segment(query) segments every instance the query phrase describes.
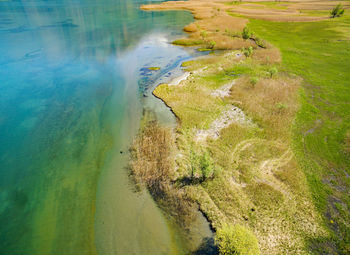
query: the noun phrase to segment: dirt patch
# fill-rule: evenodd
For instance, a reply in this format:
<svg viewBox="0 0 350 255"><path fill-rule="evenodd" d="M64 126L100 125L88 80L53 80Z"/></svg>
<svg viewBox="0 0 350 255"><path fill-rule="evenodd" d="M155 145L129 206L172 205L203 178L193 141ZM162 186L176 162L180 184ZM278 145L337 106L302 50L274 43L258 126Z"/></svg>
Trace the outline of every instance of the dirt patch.
<svg viewBox="0 0 350 255"><path fill-rule="evenodd" d="M252 126L254 125L251 119L248 118L241 109L235 106L230 106L228 109L223 112L219 118L213 121L208 130L198 130L196 133L196 140L198 141L202 141L209 137L214 139L218 139L220 135L220 131L234 123L242 125L247 125Z"/></svg>
<svg viewBox="0 0 350 255"><path fill-rule="evenodd" d="M184 74L180 76L173 79L168 85L174 86L178 85L183 81L187 80L187 79L190 75L190 73L189 72L185 72Z"/></svg>
<svg viewBox="0 0 350 255"><path fill-rule="evenodd" d="M235 81L233 81L223 86L218 89L213 91L211 94L211 96L217 97L221 97L221 98L225 97L230 96L230 91L231 87L235 84Z"/></svg>

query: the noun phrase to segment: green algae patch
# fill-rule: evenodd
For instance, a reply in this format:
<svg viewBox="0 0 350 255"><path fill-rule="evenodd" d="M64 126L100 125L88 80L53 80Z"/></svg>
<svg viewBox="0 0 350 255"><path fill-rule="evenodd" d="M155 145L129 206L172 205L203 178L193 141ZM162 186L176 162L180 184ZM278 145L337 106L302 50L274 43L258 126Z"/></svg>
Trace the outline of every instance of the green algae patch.
<svg viewBox="0 0 350 255"><path fill-rule="evenodd" d="M172 44L182 46L195 46L202 45L204 43L203 40L193 39L186 38L184 39L178 39L173 41Z"/></svg>
<svg viewBox="0 0 350 255"><path fill-rule="evenodd" d="M188 60L190 61L186 61L181 64L181 67L188 67L192 66L195 62L192 60Z"/></svg>
<svg viewBox="0 0 350 255"><path fill-rule="evenodd" d="M204 48L200 48L196 50L200 52L212 51L214 49Z"/></svg>
<svg viewBox="0 0 350 255"><path fill-rule="evenodd" d="M161 69L160 67L148 67L148 70L155 71L157 71Z"/></svg>

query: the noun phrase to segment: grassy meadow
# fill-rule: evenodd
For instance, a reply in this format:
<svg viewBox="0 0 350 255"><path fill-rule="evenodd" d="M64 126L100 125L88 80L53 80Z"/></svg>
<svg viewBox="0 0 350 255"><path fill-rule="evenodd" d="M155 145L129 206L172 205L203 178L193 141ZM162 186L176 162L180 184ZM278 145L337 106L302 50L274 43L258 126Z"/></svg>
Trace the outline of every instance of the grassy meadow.
<svg viewBox="0 0 350 255"><path fill-rule="evenodd" d="M299 163L307 177L308 185L312 193L314 204L324 217L325 222L333 232L332 239L345 254L350 251L350 215L349 211L350 205L350 199L348 191L350 187L350 171L349 148L350 114L350 16L346 15L343 17L320 22L300 23L285 23L255 20L250 20L249 27L281 50L284 68L304 78L302 89L300 93L301 109L297 114L293 130L293 140L294 148ZM327 242L320 239L317 245L321 252Z"/></svg>

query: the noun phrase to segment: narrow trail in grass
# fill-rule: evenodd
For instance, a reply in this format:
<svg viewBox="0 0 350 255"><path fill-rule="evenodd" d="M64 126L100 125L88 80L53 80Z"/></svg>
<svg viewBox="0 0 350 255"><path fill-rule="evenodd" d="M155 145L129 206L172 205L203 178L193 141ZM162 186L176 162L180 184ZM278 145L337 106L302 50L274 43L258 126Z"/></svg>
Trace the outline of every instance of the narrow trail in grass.
<svg viewBox="0 0 350 255"><path fill-rule="evenodd" d="M207 139L208 138L218 139L220 135L220 131L225 128L226 128L232 124L235 123L242 125L253 126L253 122L249 119L241 109L235 106L228 106L227 109L222 112L219 118L215 119L210 125L209 129L203 130L201 129L196 131L196 140L199 141L203 141Z"/></svg>

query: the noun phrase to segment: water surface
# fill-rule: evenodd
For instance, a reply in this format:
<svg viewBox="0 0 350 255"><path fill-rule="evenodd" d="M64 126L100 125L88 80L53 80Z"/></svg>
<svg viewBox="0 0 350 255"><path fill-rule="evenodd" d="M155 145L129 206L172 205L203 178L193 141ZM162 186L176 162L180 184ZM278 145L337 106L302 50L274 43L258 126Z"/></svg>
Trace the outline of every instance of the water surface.
<svg viewBox="0 0 350 255"><path fill-rule="evenodd" d="M143 109L146 106L156 112L159 119L165 123L174 123L173 118L161 102L146 96L147 88L161 76L166 80L169 72L178 66L181 61L193 55L191 51L172 46L167 42L182 33L181 28L192 20L191 15L185 12L143 12L137 7L146 1L130 0L85 0L59 0L53 1L29 0L25 1L0 1L0 254L116 254L155 254L182 253L181 243L167 221L147 193L136 194L132 192L125 169L127 147L138 129ZM143 68L156 65L162 67L160 71L148 73Z"/></svg>

